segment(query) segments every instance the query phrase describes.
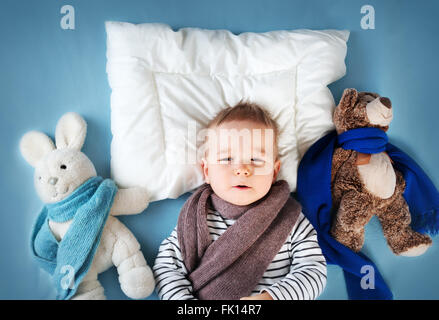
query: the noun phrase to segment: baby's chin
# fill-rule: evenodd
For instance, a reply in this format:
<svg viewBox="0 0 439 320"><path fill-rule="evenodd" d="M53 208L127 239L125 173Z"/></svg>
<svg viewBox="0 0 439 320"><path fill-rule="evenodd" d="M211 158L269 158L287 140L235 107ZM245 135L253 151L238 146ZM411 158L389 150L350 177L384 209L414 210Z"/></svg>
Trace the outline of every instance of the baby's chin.
<svg viewBox="0 0 439 320"><path fill-rule="evenodd" d="M264 196L259 196L255 194L250 190L246 191L230 191L234 194L228 194L227 196L221 197L226 201L235 205L242 206L248 205L253 203L257 201L263 197ZM244 194L244 193L248 193L249 194Z"/></svg>

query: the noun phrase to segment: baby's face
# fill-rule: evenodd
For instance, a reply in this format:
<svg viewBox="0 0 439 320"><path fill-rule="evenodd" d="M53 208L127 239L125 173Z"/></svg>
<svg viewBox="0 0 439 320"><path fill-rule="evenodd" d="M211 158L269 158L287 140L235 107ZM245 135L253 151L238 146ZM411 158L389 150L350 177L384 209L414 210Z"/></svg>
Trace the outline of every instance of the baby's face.
<svg viewBox="0 0 439 320"><path fill-rule="evenodd" d="M275 181L280 168L280 162L277 158L277 148L274 141L274 130L263 125L250 121L230 121L213 128L209 132L207 158L202 158L202 166L206 183L210 184L214 192L221 198L233 204L240 205L246 205L255 202L266 195Z"/></svg>

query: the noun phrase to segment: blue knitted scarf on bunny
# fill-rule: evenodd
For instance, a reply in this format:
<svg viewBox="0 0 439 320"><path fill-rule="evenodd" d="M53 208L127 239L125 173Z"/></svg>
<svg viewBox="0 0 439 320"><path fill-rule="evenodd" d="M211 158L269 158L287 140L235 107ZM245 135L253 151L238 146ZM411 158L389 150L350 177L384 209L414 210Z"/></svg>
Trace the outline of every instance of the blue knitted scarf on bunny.
<svg viewBox="0 0 439 320"><path fill-rule="evenodd" d="M31 239L31 251L41 267L52 275L57 291L57 299L70 299L75 293L80 283L89 270L100 241L101 235L109 214L117 189L116 185L112 180L99 177L92 177L80 186L68 197L56 203L45 205L39 214L33 229ZM49 219L56 222L64 222L73 220L68 230L61 241L56 240L49 227Z"/></svg>
<svg viewBox="0 0 439 320"><path fill-rule="evenodd" d="M411 227L421 233L428 232L435 235L439 230L439 193L429 178L415 162L406 154L388 142L387 133L377 128L360 128L347 131L338 136L334 131L321 138L309 148L300 163L298 171L297 194L299 200L303 207L303 211L318 233L318 240L328 263L338 265L343 268L349 299L392 299L393 295L375 265L368 257L361 253L357 253L336 241L330 234L330 229L333 216L331 189L331 171L333 150L338 147L355 150L359 152L372 154L386 151L393 162L394 167L402 173L406 182L406 187L403 195L409 207L412 219ZM363 266L372 266L375 273L375 289L362 289L361 280L365 275Z"/></svg>

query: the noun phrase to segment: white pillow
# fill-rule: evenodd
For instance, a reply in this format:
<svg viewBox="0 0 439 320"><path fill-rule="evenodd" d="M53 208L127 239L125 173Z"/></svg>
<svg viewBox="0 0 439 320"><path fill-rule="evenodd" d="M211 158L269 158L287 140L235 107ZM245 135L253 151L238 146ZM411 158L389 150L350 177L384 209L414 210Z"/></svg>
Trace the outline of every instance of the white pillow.
<svg viewBox="0 0 439 320"><path fill-rule="evenodd" d="M261 104L270 111L280 126L279 149L282 165L278 178L287 180L293 192L296 188L297 167L301 157L310 145L327 132L333 129L332 114L335 106L333 97L327 85L343 76L345 71L346 42L349 36L349 31L328 30L320 31L305 30L234 34L226 30L206 30L195 28L184 28L175 32L165 24L134 24L118 22L106 22L107 38L107 71L111 90L111 126L113 137L111 148L111 176L121 187L144 186L151 191L151 201L177 197L200 186L204 182L201 168L193 152L204 142L196 136L212 117L227 104L232 106L242 99Z"/></svg>

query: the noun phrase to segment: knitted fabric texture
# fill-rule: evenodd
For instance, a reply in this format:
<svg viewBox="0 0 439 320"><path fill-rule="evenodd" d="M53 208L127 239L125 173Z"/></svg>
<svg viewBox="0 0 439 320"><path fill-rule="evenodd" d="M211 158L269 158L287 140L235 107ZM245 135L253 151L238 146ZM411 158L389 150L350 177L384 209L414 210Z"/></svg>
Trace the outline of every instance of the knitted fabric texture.
<svg viewBox="0 0 439 320"><path fill-rule="evenodd" d="M180 213L177 226L177 232L183 258L194 291L194 295L203 300L226 300L237 299L250 295L270 263L279 251L296 222L301 210L300 204L291 197L288 184L284 179L274 183L268 193L261 199L251 204L243 206L234 205L218 197L213 191L209 184L202 185L185 203ZM237 220L216 241L212 241L208 229L206 217L210 206L227 218Z"/></svg>
<svg viewBox="0 0 439 320"><path fill-rule="evenodd" d="M65 199L56 203L45 205L38 216L32 232L31 243L31 250L34 257L43 269L51 274L58 294L56 299L70 299L75 293L80 283L89 270L95 254L117 190L115 183L109 179L104 180L100 177L92 177ZM73 220L68 230L61 241L57 241L51 231L48 223L49 219L58 222Z"/></svg>

